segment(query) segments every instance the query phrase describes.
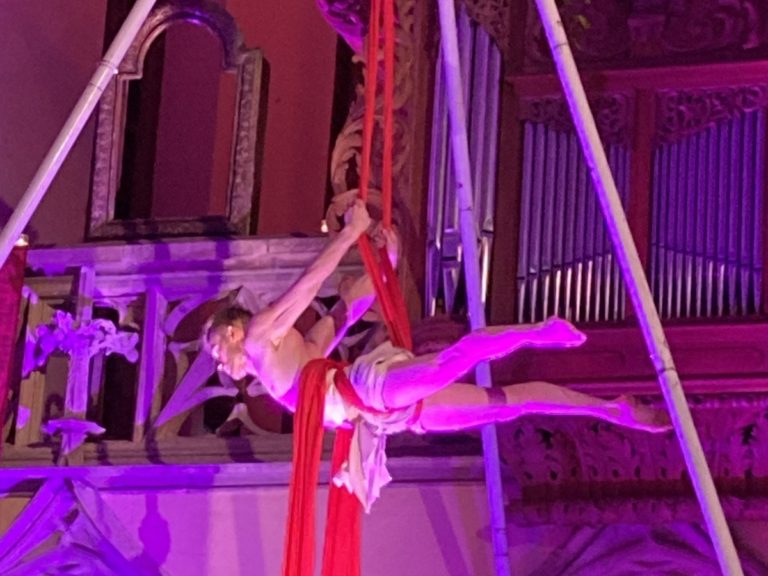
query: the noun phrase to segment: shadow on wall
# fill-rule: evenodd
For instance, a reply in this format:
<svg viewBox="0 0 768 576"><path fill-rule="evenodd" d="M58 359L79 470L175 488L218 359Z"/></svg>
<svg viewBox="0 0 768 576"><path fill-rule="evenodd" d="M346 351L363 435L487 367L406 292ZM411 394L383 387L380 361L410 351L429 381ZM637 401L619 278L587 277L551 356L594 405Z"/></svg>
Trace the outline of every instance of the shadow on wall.
<svg viewBox="0 0 768 576"><path fill-rule="evenodd" d="M146 497L146 513L138 529L138 538L143 545L142 560L146 562L154 562L158 566L165 564L171 549L171 535L169 525L166 519L160 514L157 493L147 492Z"/></svg>
<svg viewBox="0 0 768 576"><path fill-rule="evenodd" d="M463 542L463 535L457 534L442 493L432 487L421 487L419 491L430 522L437 539L440 544L439 548L443 555L445 567L449 570L446 576L459 576L474 573L467 564L464 552L466 548Z"/></svg>

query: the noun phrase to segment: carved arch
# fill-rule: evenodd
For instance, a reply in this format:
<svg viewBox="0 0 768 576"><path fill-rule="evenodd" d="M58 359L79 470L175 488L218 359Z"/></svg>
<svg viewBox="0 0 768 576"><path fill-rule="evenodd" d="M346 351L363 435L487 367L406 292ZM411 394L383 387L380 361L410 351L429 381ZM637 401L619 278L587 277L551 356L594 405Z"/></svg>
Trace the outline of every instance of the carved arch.
<svg viewBox="0 0 768 576"><path fill-rule="evenodd" d="M258 181L257 172L260 167L260 148L263 137L267 65L260 50L246 48L233 17L221 7L206 0L168 0L151 12L128 51L115 77L108 86L99 105L95 141L89 221L87 235L89 239L218 234L248 234L252 232L255 220L253 195ZM152 220L115 220L115 207L121 171L129 82L142 77L144 59L154 40L171 27L181 23L190 23L203 27L219 40L222 50L222 71L238 75L233 136L227 192L227 214L223 217L212 217Z"/></svg>

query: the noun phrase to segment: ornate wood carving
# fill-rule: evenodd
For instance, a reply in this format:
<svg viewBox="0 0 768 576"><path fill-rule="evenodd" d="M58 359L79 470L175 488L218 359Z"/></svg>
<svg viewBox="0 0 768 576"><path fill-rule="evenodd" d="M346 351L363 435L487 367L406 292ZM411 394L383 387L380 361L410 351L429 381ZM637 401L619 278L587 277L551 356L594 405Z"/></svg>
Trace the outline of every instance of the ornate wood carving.
<svg viewBox="0 0 768 576"><path fill-rule="evenodd" d="M765 45L765 6L753 0L706 0L699 2L675 2L671 0L616 2L612 0L561 0L558 4L574 54L582 64L625 63L627 59L634 62L651 64L663 62L660 57L694 53L704 59L717 59ZM551 56L535 4L531 0L527 4L524 39L524 56L510 54L514 41L512 29L513 21L509 0L462 0L469 14L493 36L505 55L522 61L526 68L551 67Z"/></svg>
<svg viewBox="0 0 768 576"><path fill-rule="evenodd" d="M657 121L656 138L658 143L670 143L700 132L743 113L768 107L768 85L706 89L668 90L657 92Z"/></svg>
<svg viewBox="0 0 768 576"><path fill-rule="evenodd" d="M235 233L244 235L253 231L253 196L260 159L259 151L261 132L264 123L262 98L265 79L265 65L261 51L246 49L233 19L222 7L205 0L169 0L153 10L131 46L116 75L105 91L98 108L88 239L123 237L170 236ZM227 217L205 217L193 219L115 220L115 207L121 169L129 81L141 78L144 59L153 41L170 27L180 22L191 22L206 27L220 40L223 52L222 65L224 71L237 74L238 82L235 125L228 188Z"/></svg>
<svg viewBox="0 0 768 576"><path fill-rule="evenodd" d="M425 124L424 120L431 96L428 78L432 76L433 63L428 56L426 41L428 29L428 10L424 4L410 0L397 0L395 63L393 179L394 198L393 214L400 233L405 254L415 254L417 250L408 247L422 244L420 225L424 193L422 182ZM358 170L360 164L364 108L363 83L356 87L357 97L351 106L346 122L335 143L330 162L330 178L335 196L327 215L329 222L335 215L347 196L360 186ZM382 133L383 100L378 96L376 104L376 122L373 141L370 202L373 207L380 206ZM405 293L413 296L406 302L414 310L419 307L417 277L421 275L422 266L418 258L400 261L399 275ZM366 67L365 55L358 52L353 59ZM383 81L383 70L379 69L378 81ZM378 65L382 67L381 50Z"/></svg>
<svg viewBox="0 0 768 576"><path fill-rule="evenodd" d="M77 323L70 314L59 310L54 315L50 323L38 326L35 334L28 334L25 353L23 376L26 377L33 370L44 366L51 354L58 350L71 355L75 352L82 352L89 358L101 353L109 354L116 353L123 355L131 362L135 362L139 356L136 348L139 338L138 334L120 330L111 321L100 319L92 320L85 324Z"/></svg>
<svg viewBox="0 0 768 576"><path fill-rule="evenodd" d="M632 137L632 120L634 113L634 102L631 94L616 93L595 96L590 99L590 105L601 136L605 144L630 145ZM574 130L573 121L566 100L561 97L538 97L520 99L518 116L521 120L546 125L554 130L570 132Z"/></svg>
<svg viewBox="0 0 768 576"><path fill-rule="evenodd" d="M627 525L594 527L584 526L577 528L560 540L557 550L545 557L530 576L590 576L603 573L620 574L624 576L644 576L650 573L661 576L671 576L679 574L695 574L699 576L716 576L721 573L708 536L702 525L690 523L676 523L662 526ZM742 547L740 553L742 564L746 574L753 576L763 575L768 567Z"/></svg>
<svg viewBox="0 0 768 576"><path fill-rule="evenodd" d="M512 33L511 27L510 16L511 0L461 0L467 11L468 16L480 25L489 33L501 50L506 56L510 46L510 37Z"/></svg>
<svg viewBox="0 0 768 576"><path fill-rule="evenodd" d="M699 513L676 437L672 432L660 435L652 435L584 418L527 417L500 427L501 454L521 488L521 498L511 506L515 521L525 524L637 521L651 523L679 520L697 520ZM688 397L713 476L718 484L727 513L733 518L765 519L768 514L768 395L729 395Z"/></svg>
<svg viewBox="0 0 768 576"><path fill-rule="evenodd" d="M627 3L621 3L610 0L569 0L559 3L560 13L575 57L582 61L608 61L628 54L631 43L629 32L628 20L632 10ZM529 2L528 6L525 39L525 66L530 67L539 67L543 65L551 65L550 49L541 23L539 14L533 2Z"/></svg>
<svg viewBox="0 0 768 576"><path fill-rule="evenodd" d="M409 158L414 128L411 124L411 111L414 83L413 72L415 56L415 2L411 0L401 0L396 3L397 11L395 62L395 90L394 99L395 111L393 165L394 191L409 190L408 173L404 168ZM359 177L357 170L361 163L363 119L364 113L364 84L356 86L357 97L350 109L346 123L336 141L332 154L330 172L333 189L336 194L342 194L359 186ZM383 100L377 96L376 105L376 122L372 155L372 199L379 195L374 189L381 189L381 151ZM382 59L376 62L380 69L377 75L379 85L383 80ZM361 53L354 57L366 67L365 54Z"/></svg>
<svg viewBox="0 0 768 576"><path fill-rule="evenodd" d="M148 459L156 458L158 442L173 443L181 427L198 438L212 435L204 426L200 405L218 396L235 397L242 389L223 377L217 384L212 358L200 351L199 338L202 321L220 305L231 300L254 311L281 294L317 255L327 240L319 238L252 238L233 240L198 239L189 241L99 244L29 251L28 292L40 301L26 327L44 337L29 343L39 354L30 354L28 364L34 374L22 383L22 395L16 405L16 447L23 449L37 440L47 396L44 372L33 370L53 348L69 351L77 347L85 352L85 370L81 378L85 384L77 397L88 398L89 418L114 433L113 423L99 402L102 386L117 386L116 382L104 379L100 358L105 351L118 351L136 361L136 344L140 335L141 347L135 380L121 380L121 385L137 391L135 402L120 407L127 413L135 411L132 440L133 451L143 452ZM112 308L120 314L120 326L132 325L123 342L114 342L124 334L111 323L98 317L82 327L69 316L49 307L66 305L72 292L72 269L88 265L94 273L90 301L97 309ZM71 451L89 435L102 429L60 418L48 426L47 433L62 435L62 453ZM323 288L315 309L322 316L337 293L337 287L344 274L356 276L361 273L359 259L351 252ZM369 336L363 329L343 342L342 356L348 348L365 346ZM106 451L109 439L98 445ZM35 435L23 433L34 426Z"/></svg>
<svg viewBox="0 0 768 576"><path fill-rule="evenodd" d="M318 0L317 4L321 12L328 23L356 52L362 52L364 40L367 32L370 10L370 2L366 0Z"/></svg>
<svg viewBox="0 0 768 576"><path fill-rule="evenodd" d="M500 452L509 474L510 520L516 524L662 523L674 520L698 521L701 516L674 433L657 435L631 430L584 417L527 416L499 427ZM768 356L764 336L767 326L759 324L733 325L672 327L668 331L669 342L678 365L707 458L730 517L753 521L768 518ZM587 331L589 341L581 348L565 352L524 350L494 364L495 385L531 380L554 381L605 397L641 390L640 400L663 407L639 329L606 328ZM414 327L414 348L418 354L439 352L467 331L464 321L434 317Z"/></svg>

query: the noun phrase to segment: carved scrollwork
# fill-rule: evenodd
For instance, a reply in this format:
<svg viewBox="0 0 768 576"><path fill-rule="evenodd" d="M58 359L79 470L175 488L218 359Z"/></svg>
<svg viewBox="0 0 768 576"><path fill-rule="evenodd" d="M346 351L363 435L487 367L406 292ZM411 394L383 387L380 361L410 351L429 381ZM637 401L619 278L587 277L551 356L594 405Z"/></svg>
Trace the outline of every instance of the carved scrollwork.
<svg viewBox="0 0 768 576"><path fill-rule="evenodd" d="M716 576L720 573L709 538L703 526L693 523L676 523L667 525L645 526L612 526L578 527L559 542L557 552L542 558L538 567L532 572L532 576L589 576L607 571L624 576L643 576L649 573L661 576L671 576L677 574L695 574L701 576ZM741 562L746 574L754 576L764 573L766 566L746 550L740 550Z"/></svg>
<svg viewBox="0 0 768 576"><path fill-rule="evenodd" d="M652 62L660 57L681 54L699 54L710 59L728 51L751 49L764 44L762 6L753 0L704 0L700 2L647 1L619 2L604 0L563 0L558 2L562 19L576 58L583 63L604 63L631 60ZM551 62L550 52L537 10L533 2L529 2L527 14L525 40L525 62L528 67L550 66Z"/></svg>
<svg viewBox="0 0 768 576"><path fill-rule="evenodd" d="M468 15L472 20L476 22L488 32L504 54L509 48L510 44L510 36L512 33L510 23L510 14L511 0L460 0L466 9Z"/></svg>
<svg viewBox="0 0 768 576"><path fill-rule="evenodd" d="M674 433L654 435L584 418L560 418L530 416L500 427L500 451L522 491L522 499L513 506L515 516L523 523L553 522L612 521L635 519L651 522L692 518L697 513L685 463ZM755 503L767 501L763 481L768 476L768 396L742 395L690 397L689 401L713 477L720 483L725 507L733 517L763 518L768 515L768 507Z"/></svg>
<svg viewBox="0 0 768 576"><path fill-rule="evenodd" d="M405 168L410 154L412 134L411 107L414 86L413 71L415 55L415 2L411 0L401 0L396 3L397 12L395 57L394 126L393 175L395 192L409 189L409 173ZM330 165L331 182L335 194L344 194L359 186L359 168L361 164L363 119L365 110L364 101L364 84L356 87L357 96L351 107L346 121L335 143ZM376 101L375 117L376 121L373 138L371 187L381 189L381 150L383 102L379 96ZM364 54L357 54L354 59L367 67ZM378 82L382 82L383 72L379 69ZM382 61L378 58L376 65L382 67Z"/></svg>
<svg viewBox="0 0 768 576"><path fill-rule="evenodd" d="M670 52L691 52L716 50L732 46L748 49L760 44L760 14L762 6L753 0L705 0L694 3L669 3L667 14L667 25L662 36L663 45Z"/></svg>
<svg viewBox="0 0 768 576"><path fill-rule="evenodd" d="M628 4L610 1L570 0L559 3L560 13L572 49L577 59L591 61L604 61L613 59L627 54L631 43L628 21L630 13ZM549 45L535 4L531 1L528 6L525 39L525 64L530 67L539 67L543 64L550 66L552 61Z"/></svg>
<svg viewBox="0 0 768 576"><path fill-rule="evenodd" d="M44 365L50 355L59 350L67 354L84 353L90 358L100 353L110 354L115 353L122 354L129 362L135 362L138 358L137 346L139 338L137 333L119 330L110 320L96 319L86 323L78 323L68 312L56 311L50 323L38 327L34 335L28 335L23 370L25 375Z"/></svg>
<svg viewBox="0 0 768 576"><path fill-rule="evenodd" d="M205 0L169 0L157 6L149 15L128 50L115 77L106 88L98 109L93 168L88 237L92 239L123 237L190 236L225 234L247 234L252 231L255 214L253 196L257 181L264 126L266 67L261 50L246 49L233 17L216 3ZM129 85L130 81L142 78L145 57L157 37L182 21L203 26L218 39L222 50L222 72L237 74L236 115L231 146L232 156L227 187L227 207L225 216L201 216L196 218L116 219L116 207L123 160Z"/></svg>
<svg viewBox="0 0 768 576"><path fill-rule="evenodd" d="M589 102L600 134L604 144L629 145L632 137L632 123L634 103L632 95L619 93L594 96ZM574 130L573 122L569 108L564 98L560 97L521 98L519 109L519 119L537 124L543 124L550 128L558 131L569 132Z"/></svg>
<svg viewBox="0 0 768 576"><path fill-rule="evenodd" d="M361 52L367 31L370 11L370 2L366 0L317 0L317 4L326 21L356 52Z"/></svg>
<svg viewBox="0 0 768 576"><path fill-rule="evenodd" d="M710 89L666 90L657 93L657 123L656 138L659 143L670 143L705 130L744 113L768 107L768 85Z"/></svg>

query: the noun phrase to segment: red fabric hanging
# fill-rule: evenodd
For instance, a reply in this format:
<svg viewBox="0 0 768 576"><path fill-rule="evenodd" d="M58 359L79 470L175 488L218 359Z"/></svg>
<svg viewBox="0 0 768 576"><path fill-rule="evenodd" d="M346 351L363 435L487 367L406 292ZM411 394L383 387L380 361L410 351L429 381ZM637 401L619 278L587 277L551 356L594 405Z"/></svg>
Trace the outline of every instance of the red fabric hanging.
<svg viewBox="0 0 768 576"><path fill-rule="evenodd" d="M317 359L308 363L301 373L298 406L294 423L294 459L289 491L288 519L285 540L283 567L283 576L312 576L314 572L316 493L322 451L324 402L328 386L327 379L328 372L335 369L338 375L345 378L343 364L327 359ZM322 576L360 576L360 536L361 506L356 496L330 483L322 571ZM331 478L339 471L349 453L352 437L352 429L337 429L331 467Z"/></svg>
<svg viewBox="0 0 768 576"><path fill-rule="evenodd" d="M345 378L341 365L329 360L316 360L309 363L302 372L299 385L299 396L294 424L294 460L291 478L283 569L283 576L312 576L314 568L314 549L315 496L322 450L324 401L327 388L326 376L329 370L337 368L337 377ZM370 0L371 9L367 55L367 74L365 92L365 109L360 177L360 198L367 201L373 139L380 21L383 1L384 35L384 99L382 197L384 226L390 230L392 211L392 162L394 111L394 0ZM361 506L355 495L330 483L322 571L322 576L360 576L360 546ZM366 235L360 238L359 247L366 269L374 284L391 340L396 346L412 349L411 332L404 300L396 274L383 247L377 256ZM337 429L331 468L331 478L337 472L348 456L353 430ZM346 379L340 386L349 394L354 392Z"/></svg>
<svg viewBox="0 0 768 576"><path fill-rule="evenodd" d="M27 251L27 247L15 247L4 264L0 268L0 430L4 421L9 392L11 372L14 356L22 292ZM2 450L3 441L0 437L0 453Z"/></svg>
<svg viewBox="0 0 768 576"><path fill-rule="evenodd" d="M384 36L383 139L382 192L383 226L388 229L392 227L393 163L392 159L394 128L394 51L395 42L394 23L395 19L394 0L378 0L372 0L367 57L368 62L365 92L365 109L360 181L360 198L367 201L370 176L371 154L374 126L375 100L378 68L376 64L379 42L379 13L383 11L385 32ZM407 312L397 278L384 248L380 249L378 261L367 237L363 235L359 242L359 248L368 274L372 278L391 340L397 346L412 350L412 342Z"/></svg>
<svg viewBox="0 0 768 576"><path fill-rule="evenodd" d="M322 576L359 576L361 571L360 552L361 530L361 505L357 497L345 488L337 486L331 482L327 509L322 571ZM353 435L353 429L337 429L332 458L331 471L331 479L339 471L348 457ZM341 370L336 374L344 374Z"/></svg>

